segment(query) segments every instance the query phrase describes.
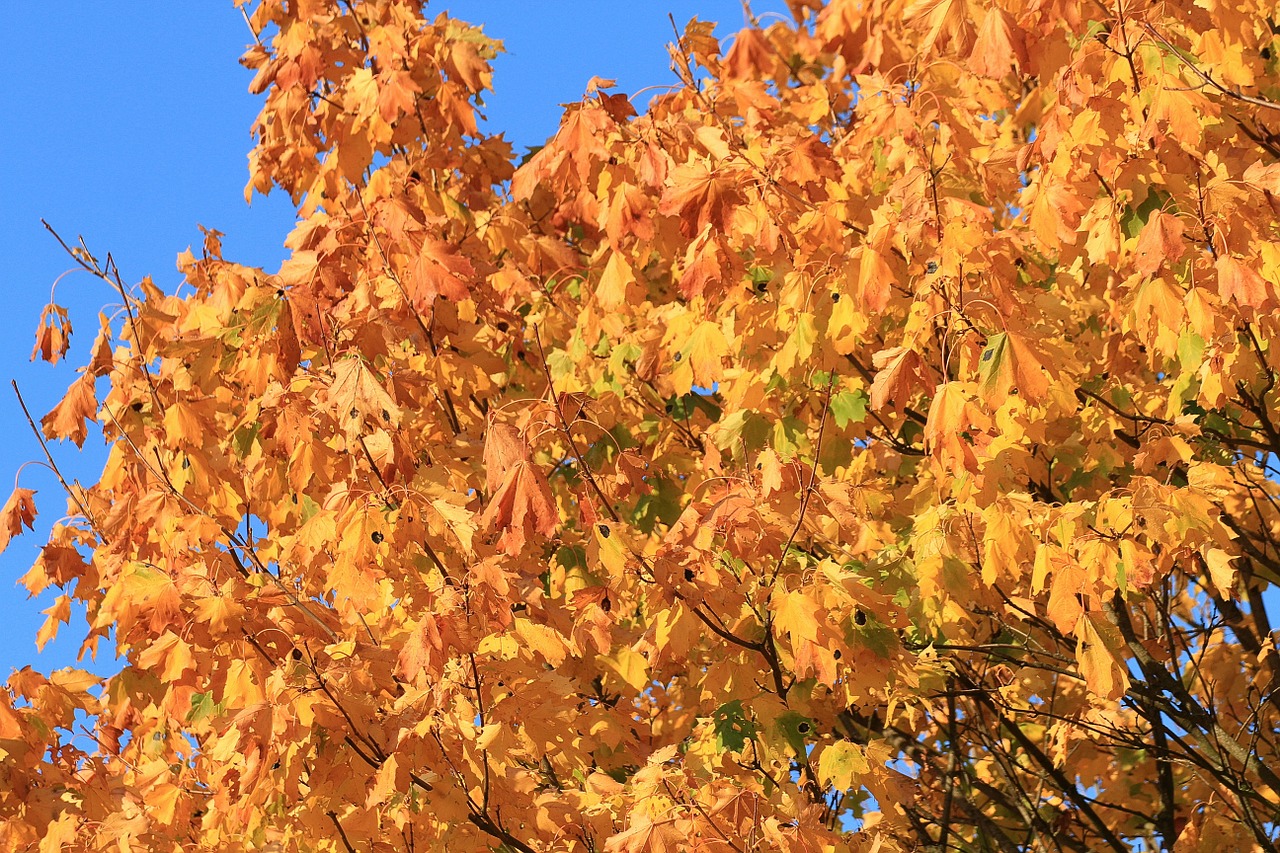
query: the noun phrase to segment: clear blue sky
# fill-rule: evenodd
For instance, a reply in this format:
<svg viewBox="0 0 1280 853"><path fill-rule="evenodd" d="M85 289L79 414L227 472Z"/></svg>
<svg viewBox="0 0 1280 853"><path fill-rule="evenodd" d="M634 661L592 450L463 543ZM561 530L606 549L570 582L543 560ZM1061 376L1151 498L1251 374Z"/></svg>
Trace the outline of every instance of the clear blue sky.
<svg viewBox="0 0 1280 853"><path fill-rule="evenodd" d="M57 301L70 309L75 328L68 364L29 363L35 327L54 280L73 265L39 223L43 217L69 239L81 233L99 258L110 251L130 283L147 274L168 291L179 285L175 254L200 240L197 223L225 232L226 258L276 271L284 257L283 240L293 226L293 209L284 194L243 202L250 129L259 101L245 91L251 75L236 62L252 38L230 0L193 2L138 0L128 3L35 3L9 19L7 47L0 55L0 181L0 285L7 328L0 345L0 501L7 497L20 465L43 457L7 383L16 378L37 420L57 402L83 361L98 325L96 312L113 301L107 286L85 274L68 275L58 286ZM672 39L668 11L682 25L693 16L721 22L721 37L738 29L745 20L739 0L661 0L633 3L575 0L535 3L506 0L457 0L429 5L486 27L487 34L505 41L508 52L495 62L495 93L486 100L490 126L521 146L539 144L556 129L561 103L579 100L590 76L614 77L627 93L675 81L664 45ZM21 485L37 489L38 528L15 539L0 559L0 679L27 663L42 671L73 665L84 630L74 621L38 656L33 641L53 592L31 601L16 583L33 562L52 522L65 512L66 499L52 474L30 465L21 474ZM91 436L82 453L69 444L52 449L65 475L91 484L105 457L100 439ZM754 1L756 15L785 10L782 0ZM111 650L104 648L93 671L114 672Z"/></svg>

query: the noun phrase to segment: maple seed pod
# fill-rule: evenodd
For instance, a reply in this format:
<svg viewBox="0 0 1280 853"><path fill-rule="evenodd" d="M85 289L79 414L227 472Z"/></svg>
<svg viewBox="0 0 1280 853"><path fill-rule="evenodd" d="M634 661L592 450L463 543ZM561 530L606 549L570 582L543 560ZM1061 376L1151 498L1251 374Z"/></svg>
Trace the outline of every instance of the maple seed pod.
<svg viewBox="0 0 1280 853"><path fill-rule="evenodd" d="M838 303L840 299L841 295L839 292L832 292L831 299L833 303Z"/></svg>
<svg viewBox="0 0 1280 853"><path fill-rule="evenodd" d="M865 625L867 621L867 615L860 609L856 609L854 613L854 622L859 626Z"/></svg>
<svg viewBox="0 0 1280 853"><path fill-rule="evenodd" d="M607 613L611 611L611 601L606 595L602 600L600 605L602 610Z"/></svg>
<svg viewBox="0 0 1280 853"><path fill-rule="evenodd" d="M686 581L690 582L694 581L696 577L696 573L691 569L686 569L684 573L685 579Z"/></svg>
<svg viewBox="0 0 1280 853"><path fill-rule="evenodd" d="M676 362L680 362L682 359L682 353L677 351L672 359Z"/></svg>
<svg viewBox="0 0 1280 853"><path fill-rule="evenodd" d="M832 654L834 660L840 660L842 657L842 653L840 649L835 649Z"/></svg>
<svg viewBox="0 0 1280 853"><path fill-rule="evenodd" d="M609 528L605 523L601 523L597 525L598 531L602 537L607 539L612 534Z"/></svg>
<svg viewBox="0 0 1280 853"><path fill-rule="evenodd" d="M384 541L384 537L382 533L378 531L373 531L370 535L371 540L376 544L380 544Z"/></svg>
<svg viewBox="0 0 1280 853"><path fill-rule="evenodd" d="M939 268L937 261L929 261L926 267L926 274L931 275L935 274Z"/></svg>

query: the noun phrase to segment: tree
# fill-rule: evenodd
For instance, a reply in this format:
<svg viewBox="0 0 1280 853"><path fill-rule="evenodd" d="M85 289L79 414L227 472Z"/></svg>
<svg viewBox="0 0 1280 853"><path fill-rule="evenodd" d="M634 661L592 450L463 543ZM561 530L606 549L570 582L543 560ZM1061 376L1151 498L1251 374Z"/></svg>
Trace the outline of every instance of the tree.
<svg viewBox="0 0 1280 853"><path fill-rule="evenodd" d="M522 160L475 120L498 45L478 29L404 0L262 2L248 18L261 40L242 57L264 99L246 192L288 191L302 215L276 275L222 258L218 231L180 259L190 295L122 281L111 259L68 245L77 262L117 290L124 315L105 320L65 399L40 422L44 438L85 441L87 421L100 422L111 452L96 486L67 485L69 510L23 583L62 590L41 638L55 634L75 599L88 607L87 652L109 637L126 662L119 676L18 671L0 694L0 840L7 849L664 851L1277 849L1279 662L1267 609L1270 583L1280 582L1277 384L1280 176L1279 24L1269 3L1134 3L791 0L794 21L756 21L723 46L695 19L670 48L677 81L644 111L598 78L546 145ZM54 362L68 351L66 312L49 306L35 352ZM4 510L5 543L36 513L31 491L18 488Z"/></svg>

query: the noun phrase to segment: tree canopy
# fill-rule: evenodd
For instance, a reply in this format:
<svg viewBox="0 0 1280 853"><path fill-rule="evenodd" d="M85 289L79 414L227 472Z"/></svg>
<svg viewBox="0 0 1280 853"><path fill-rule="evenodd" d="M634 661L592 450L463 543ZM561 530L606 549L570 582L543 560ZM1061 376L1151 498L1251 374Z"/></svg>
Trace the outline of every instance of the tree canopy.
<svg viewBox="0 0 1280 853"><path fill-rule="evenodd" d="M124 670L107 680L82 670L16 671L0 694L0 846L15 850L594 851L1277 850L1280 666L1266 600L1280 573L1278 338L1280 334L1280 23L1270 2L789 0L793 19L760 18L723 43L697 18L672 35L673 82L645 100L596 78L544 146L523 157L479 122L499 41L411 0L263 0L246 13L257 42L241 58L262 98L246 193L288 192L300 214L275 274L224 259L217 230L178 260L186 284L178 294L121 278L109 254L66 238L69 253L116 292L62 402L39 422L51 465L97 421L111 451L96 485L67 483L67 511L22 583L32 592L58 588L41 643L86 605L85 652L113 644ZM50 304L32 354L57 363L71 343L68 312ZM35 518L34 493L20 486L3 509L0 546Z"/></svg>

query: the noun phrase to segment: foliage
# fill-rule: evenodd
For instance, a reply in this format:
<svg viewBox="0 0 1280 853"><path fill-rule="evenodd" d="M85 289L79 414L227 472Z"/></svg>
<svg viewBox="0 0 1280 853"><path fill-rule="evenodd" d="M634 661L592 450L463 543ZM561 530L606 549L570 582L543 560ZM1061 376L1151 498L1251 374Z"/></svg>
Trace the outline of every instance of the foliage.
<svg viewBox="0 0 1280 853"><path fill-rule="evenodd" d="M180 260L185 296L125 281L81 244L71 252L123 300L42 433L81 444L96 420L111 452L96 486L68 485L69 511L23 582L31 592L59 588L41 643L85 604L88 652L109 638L126 663L119 676L18 671L0 694L0 845L7 849L672 851L1276 849L1278 659L1263 592L1280 577L1276 483L1280 158L1277 18L1270 3L899 0L791 0L794 21L757 21L723 45L694 19L670 49L678 82L644 109L597 79L545 146L522 159L476 123L499 45L480 30L403 0L263 0L248 18L263 41L243 56L263 103L246 193L283 189L300 207L277 275L224 260L216 230ZM49 306L35 351L57 362L72 332L65 310ZM3 541L33 522L33 493L19 488L4 510Z"/></svg>

